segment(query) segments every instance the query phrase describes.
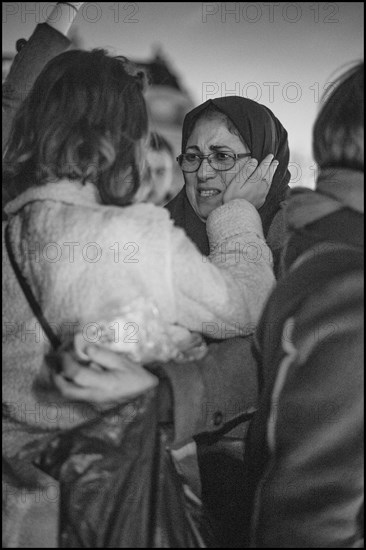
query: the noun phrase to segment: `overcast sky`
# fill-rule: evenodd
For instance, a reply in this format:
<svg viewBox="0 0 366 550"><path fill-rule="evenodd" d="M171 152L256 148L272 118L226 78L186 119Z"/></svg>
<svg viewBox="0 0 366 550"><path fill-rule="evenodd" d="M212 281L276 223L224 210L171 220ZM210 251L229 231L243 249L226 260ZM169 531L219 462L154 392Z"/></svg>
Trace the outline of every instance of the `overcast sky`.
<svg viewBox="0 0 366 550"><path fill-rule="evenodd" d="M319 104L319 98L327 82L331 82L340 67L361 58L363 54L363 2L318 3L306 2L289 3L197 2L132 2L118 3L85 3L75 22L84 48L107 47L111 52L140 60L149 58L154 48L159 45L189 91L196 104L212 97L237 94L259 101L270 107L289 132L290 146L294 157L301 154L311 168L311 129ZM28 38L37 23L44 20L54 3L23 3L3 2L3 51L13 51L16 39L22 36Z"/></svg>

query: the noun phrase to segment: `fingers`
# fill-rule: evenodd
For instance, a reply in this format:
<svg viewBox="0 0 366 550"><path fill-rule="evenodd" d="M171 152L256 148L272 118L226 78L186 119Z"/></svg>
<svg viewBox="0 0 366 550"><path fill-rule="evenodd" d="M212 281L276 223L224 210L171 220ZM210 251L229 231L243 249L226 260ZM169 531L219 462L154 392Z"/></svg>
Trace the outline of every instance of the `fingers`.
<svg viewBox="0 0 366 550"><path fill-rule="evenodd" d="M242 169L238 174L238 178L242 181L242 185L243 187L255 172L258 166L258 163L257 159L251 158L244 165Z"/></svg>
<svg viewBox="0 0 366 550"><path fill-rule="evenodd" d="M54 375L54 382L55 385L63 396L69 399L97 404L108 404L115 401L123 401L126 396L115 394L116 382L115 377L109 373L100 373L87 367L81 367L77 377L73 380L67 379L62 375Z"/></svg>
<svg viewBox="0 0 366 550"><path fill-rule="evenodd" d="M251 177L255 172L258 166L258 162L255 158L251 158L246 161L239 171L235 174L233 178L226 180L226 191L224 197L224 203L235 198L241 198L241 191L248 181L251 181Z"/></svg>
<svg viewBox="0 0 366 550"><path fill-rule="evenodd" d="M278 160L274 160L274 155L269 153L263 160L257 168L252 174L249 179L247 183L254 183L256 184L261 183L265 185L268 190L272 182L274 174L279 164Z"/></svg>
<svg viewBox="0 0 366 550"><path fill-rule="evenodd" d="M268 173L272 160L273 162L274 156L275 155L269 154L271 155L267 155L259 165L257 169L253 174L253 180L255 177L255 181L258 182L266 179L267 171Z"/></svg>
<svg viewBox="0 0 366 550"><path fill-rule="evenodd" d="M268 178L268 186L270 187L272 183L275 173L279 165L279 161L275 160L273 160L273 161L271 164L267 174Z"/></svg>
<svg viewBox="0 0 366 550"><path fill-rule="evenodd" d="M98 346L89 345L85 351L91 361L104 367L108 369L115 369L122 370L130 368L135 368L136 364L126 358L126 355L119 354L114 351Z"/></svg>
<svg viewBox="0 0 366 550"><path fill-rule="evenodd" d="M92 386L98 382L98 375L105 371L98 365L90 361L86 367L85 364L80 364L73 354L65 352L60 354L59 359L59 368L56 374L60 376L65 380L71 382L75 385L82 387Z"/></svg>
<svg viewBox="0 0 366 550"><path fill-rule="evenodd" d="M134 397L158 385L158 379L143 368L138 364L129 361L119 354L94 346L90 346L89 357L92 361L86 366L79 363L71 353L65 352L60 354L57 370L54 370L53 377L54 384L63 396L69 399L99 404L98 405L123 402ZM105 365L102 369L99 361Z"/></svg>
<svg viewBox="0 0 366 550"><path fill-rule="evenodd" d="M78 361L75 358L72 353L68 352L61 352L58 357L58 365L57 374L61 376L65 379L71 380L75 382L75 380L81 368L82 368Z"/></svg>
<svg viewBox="0 0 366 550"><path fill-rule="evenodd" d="M247 161L231 181L226 185L226 189L223 196L223 204L238 198L246 200L258 209L264 204L270 188L274 175L279 163L275 160L273 154L268 154L259 165L257 160L253 158Z"/></svg>
<svg viewBox="0 0 366 550"><path fill-rule="evenodd" d="M86 388L81 387L77 385L72 381L65 379L63 375L55 374L53 377L53 381L55 386L60 392L63 396L69 399L73 399L79 401L84 401L88 399L87 390Z"/></svg>

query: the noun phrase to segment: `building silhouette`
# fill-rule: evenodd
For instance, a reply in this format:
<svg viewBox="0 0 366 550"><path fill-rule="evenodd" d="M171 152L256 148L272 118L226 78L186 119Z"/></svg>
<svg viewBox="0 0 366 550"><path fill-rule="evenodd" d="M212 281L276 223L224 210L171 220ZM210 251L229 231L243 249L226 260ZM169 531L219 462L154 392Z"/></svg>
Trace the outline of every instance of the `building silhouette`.
<svg viewBox="0 0 366 550"><path fill-rule="evenodd" d="M194 106L193 100L177 75L174 69L165 57L161 49L157 47L151 59L146 61L139 61L135 60L136 65L144 70L146 74L150 85L148 87L145 94L149 112L151 130L157 132L167 139L171 144L176 156L181 153L181 140L183 121L185 116ZM175 191L179 192L184 182L179 166L176 163L174 182Z"/></svg>

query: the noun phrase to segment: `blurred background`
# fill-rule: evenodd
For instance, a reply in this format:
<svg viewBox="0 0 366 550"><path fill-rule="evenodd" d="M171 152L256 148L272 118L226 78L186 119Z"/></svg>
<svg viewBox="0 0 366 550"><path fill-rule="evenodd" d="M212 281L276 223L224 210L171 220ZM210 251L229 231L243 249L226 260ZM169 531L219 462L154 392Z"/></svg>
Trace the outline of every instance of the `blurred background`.
<svg viewBox="0 0 366 550"><path fill-rule="evenodd" d="M198 104L210 98L228 95L240 95L262 103L271 109L288 131L291 153L291 185L314 186L315 168L311 153L311 130L317 112L321 105L322 94L338 74L353 62L363 57L363 2L314 3L306 2L289 3L199 2L86 2L77 16L71 32L74 47L89 49L97 47L107 48L111 54L121 54L142 65L150 74L152 85L147 93L152 129L162 134L173 146L176 155L180 153L180 133L185 113ZM15 43L18 38L29 38L37 23L43 22L50 13L56 2L3 2L3 80L15 54ZM175 178L177 191L184 182L178 169Z"/></svg>

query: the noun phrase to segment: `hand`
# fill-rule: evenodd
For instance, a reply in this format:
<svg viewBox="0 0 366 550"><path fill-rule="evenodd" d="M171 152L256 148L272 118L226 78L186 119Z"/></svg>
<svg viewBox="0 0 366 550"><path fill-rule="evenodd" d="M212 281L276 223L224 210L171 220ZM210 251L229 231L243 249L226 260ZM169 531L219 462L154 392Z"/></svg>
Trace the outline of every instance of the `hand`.
<svg viewBox="0 0 366 550"><path fill-rule="evenodd" d="M115 405L132 399L158 385L158 379L139 365L130 361L123 355L95 346L88 346L86 352L91 361L87 366L79 363L71 352L63 351L58 357L58 370L52 374L54 384L63 396L69 399L108 406Z"/></svg>
<svg viewBox="0 0 366 550"><path fill-rule="evenodd" d="M230 182L224 194L223 199L224 204L230 201L238 198L245 199L255 206L258 210L264 204L272 183L273 177L279 163L272 154L266 156L259 166L257 159L251 159L246 162L235 178Z"/></svg>

